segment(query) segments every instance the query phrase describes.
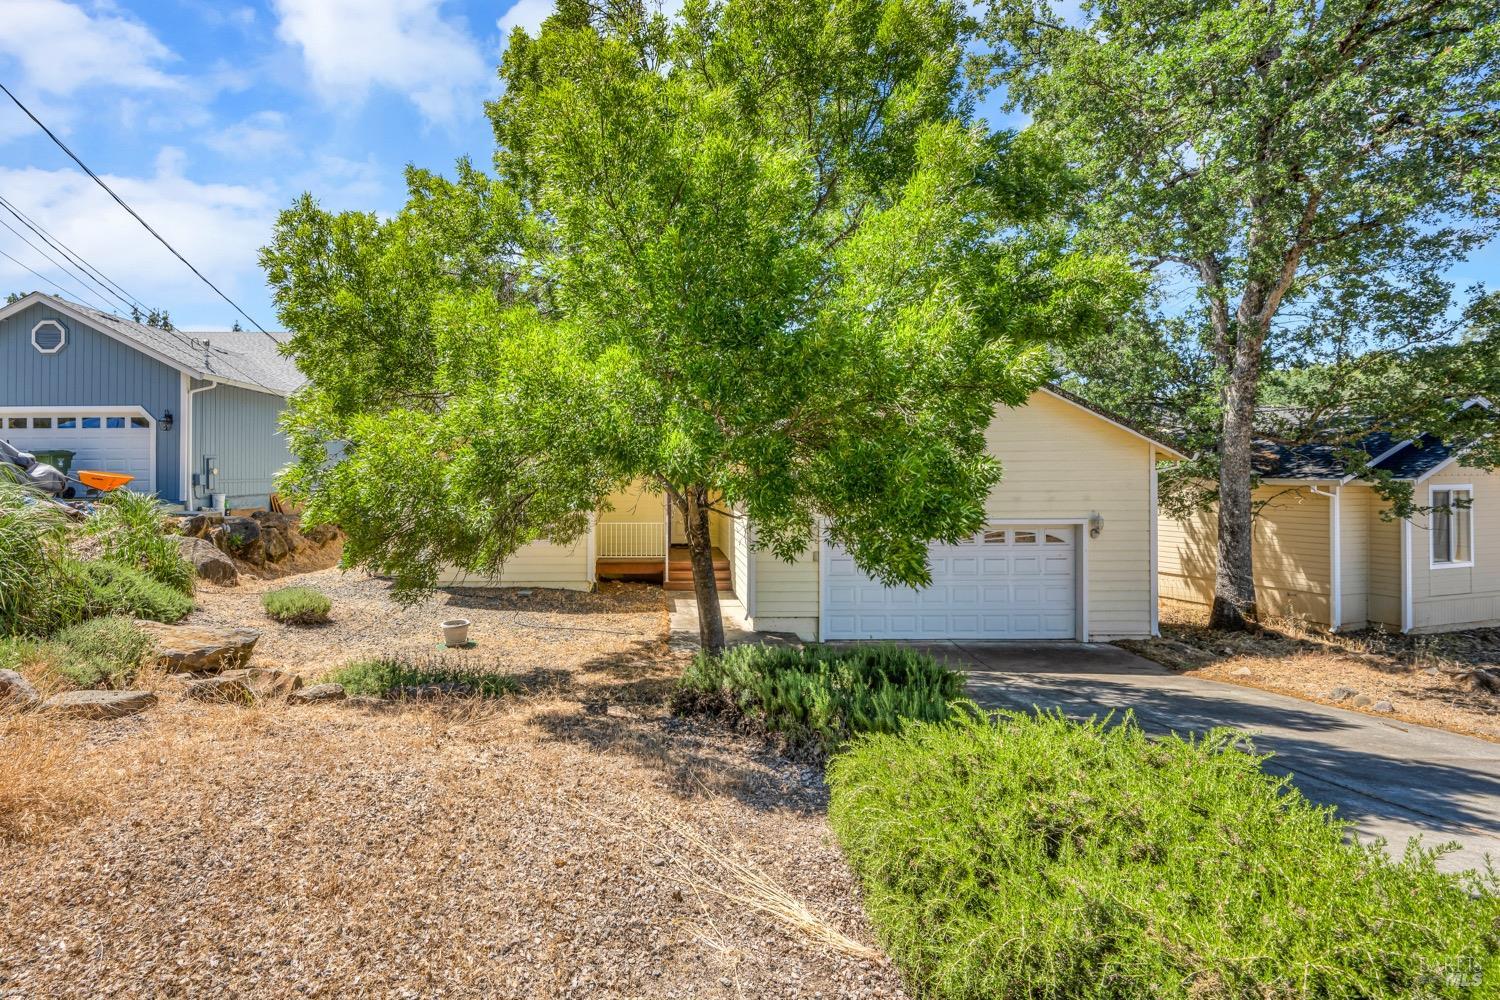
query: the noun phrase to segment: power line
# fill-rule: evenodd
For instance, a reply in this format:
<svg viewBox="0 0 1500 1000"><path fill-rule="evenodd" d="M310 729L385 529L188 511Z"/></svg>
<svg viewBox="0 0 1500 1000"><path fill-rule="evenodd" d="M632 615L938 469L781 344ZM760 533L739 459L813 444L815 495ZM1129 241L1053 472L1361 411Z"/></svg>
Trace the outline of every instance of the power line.
<svg viewBox="0 0 1500 1000"><path fill-rule="evenodd" d="M138 213L90 168L24 104L1 82L0 89L62 150L91 178L163 245L209 287L242 316L275 343L279 344L264 328L195 267L169 243Z"/></svg>
<svg viewBox="0 0 1500 1000"><path fill-rule="evenodd" d="M3 219L0 219L0 225L13 234L31 249L69 277L72 282L88 296L93 294L89 288L78 280L78 276L65 264L61 262L36 245L23 233L16 229ZM106 286L100 285L103 290L128 306L125 300L116 295ZM95 298L96 303L102 301ZM100 283L93 281L96 286ZM85 278L90 277L84 273Z"/></svg>
<svg viewBox="0 0 1500 1000"><path fill-rule="evenodd" d="M104 289L122 301L128 300L127 305L149 311L147 306L82 256L18 208L4 196L0 196L0 206L8 212L69 260Z"/></svg>
<svg viewBox="0 0 1500 1000"><path fill-rule="evenodd" d="M0 249L0 255L50 285L65 296L69 293L54 280L49 278Z"/></svg>

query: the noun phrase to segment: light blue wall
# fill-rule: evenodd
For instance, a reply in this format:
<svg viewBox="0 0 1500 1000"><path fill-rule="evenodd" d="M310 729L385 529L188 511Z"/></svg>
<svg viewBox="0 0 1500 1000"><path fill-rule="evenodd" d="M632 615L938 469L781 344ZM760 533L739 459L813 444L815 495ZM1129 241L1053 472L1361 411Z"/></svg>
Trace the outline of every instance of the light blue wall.
<svg viewBox="0 0 1500 1000"><path fill-rule="evenodd" d="M277 421L285 405L285 400L275 395L221 385L193 397L193 438L194 472L202 472L204 457L216 457L219 476L212 492L226 493L229 507L263 507L267 505L274 477L291 459L285 440L278 430ZM208 490L200 488L198 502L203 506L209 505ZM210 383L193 381L193 389Z"/></svg>
<svg viewBox="0 0 1500 1000"><path fill-rule="evenodd" d="M181 503L179 474L181 425L180 377L178 371L80 322L39 304L0 322L0 406L141 406L157 420L157 493L163 498ZM31 345L30 332L37 322L47 318L60 320L68 331L66 347L54 355L42 355ZM176 426L170 431L162 429L161 420L168 409L173 412Z"/></svg>

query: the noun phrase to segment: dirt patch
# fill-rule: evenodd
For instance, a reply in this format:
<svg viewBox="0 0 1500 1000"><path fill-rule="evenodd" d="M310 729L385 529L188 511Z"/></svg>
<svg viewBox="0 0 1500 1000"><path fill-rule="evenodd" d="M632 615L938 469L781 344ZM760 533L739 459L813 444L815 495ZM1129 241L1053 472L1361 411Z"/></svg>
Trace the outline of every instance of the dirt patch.
<svg viewBox="0 0 1500 1000"><path fill-rule="evenodd" d="M1490 689L1488 677L1500 677L1500 630L1487 629L1433 636L1403 636L1372 630L1335 635L1294 620L1274 620L1258 632L1226 633L1207 628L1207 608L1165 600L1161 606L1161 638L1150 640L1123 641L1118 644L1178 671L1219 681L1245 685L1344 708L1430 726L1500 742L1500 693Z"/></svg>
<svg viewBox="0 0 1500 1000"><path fill-rule="evenodd" d="M822 774L705 722L670 718L663 707L684 655L666 649L666 608L659 589L625 585L595 595L462 593L407 612L387 604L382 581L334 575L320 582L335 600L335 626L298 631L234 612L231 589L208 595L200 618L264 627L266 652L303 671L362 650L432 647L434 622L459 611L476 620L477 654L523 679L522 695L363 711L343 706L227 706L192 703L165 687L161 707L132 719L56 732L73 757L60 772L105 775L111 790L9 840L0 874L0 995L61 996L828 997L903 997L895 971L873 951L854 883L827 829Z"/></svg>

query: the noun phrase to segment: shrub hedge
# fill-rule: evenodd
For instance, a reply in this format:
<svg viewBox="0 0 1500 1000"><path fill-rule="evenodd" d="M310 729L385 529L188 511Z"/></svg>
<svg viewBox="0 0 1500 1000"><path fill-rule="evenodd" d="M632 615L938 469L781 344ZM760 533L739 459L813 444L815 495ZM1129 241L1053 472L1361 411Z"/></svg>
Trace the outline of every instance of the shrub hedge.
<svg viewBox="0 0 1500 1000"><path fill-rule="evenodd" d="M331 605L330 599L315 589L305 586L290 586L267 592L262 598L262 604L268 616L277 621L287 624L308 625L328 622Z"/></svg>
<svg viewBox="0 0 1500 1000"><path fill-rule="evenodd" d="M844 647L746 644L732 647L716 658L701 653L685 672L674 700L674 710L734 715L769 733L780 734L791 746L830 752L854 735L862 733L896 733L908 720L937 721L949 717L951 702L963 693L963 676L916 650L889 645L864 645Z"/></svg>
<svg viewBox="0 0 1500 1000"><path fill-rule="evenodd" d="M76 564L76 575L73 586L77 588L77 596L65 595L64 599L72 606L82 606L81 618L105 615L121 615L171 623L179 621L194 609L192 597L173 587L155 580L144 572L115 562L101 560Z"/></svg>
<svg viewBox="0 0 1500 1000"><path fill-rule="evenodd" d="M395 691L433 685L463 685L482 697L493 698L514 692L519 687L513 676L455 663L436 657L418 658L384 657L349 663L325 676L322 680L342 684L347 694L383 696Z"/></svg>
<svg viewBox="0 0 1500 1000"><path fill-rule="evenodd" d="M1494 874L1457 876L1438 872L1434 852L1411 846L1401 861L1389 860L1379 845L1354 845L1329 810L1310 804L1284 780L1267 775L1239 733L1219 730L1197 740L1148 738L1133 722L1073 724L1058 716L1003 714L993 720L974 710L947 724L909 726L900 734L859 739L830 764L831 823L865 889L867 909L882 940L920 995L948 1000L988 998L1374 998L1491 996L1500 986L1500 881Z"/></svg>
<svg viewBox="0 0 1500 1000"><path fill-rule="evenodd" d="M152 646L151 639L135 627L130 618L109 616L88 620L63 629L47 640L14 638L0 639L0 667L16 668L31 678L45 682L46 675L55 674L78 688L112 687L120 689L129 685Z"/></svg>

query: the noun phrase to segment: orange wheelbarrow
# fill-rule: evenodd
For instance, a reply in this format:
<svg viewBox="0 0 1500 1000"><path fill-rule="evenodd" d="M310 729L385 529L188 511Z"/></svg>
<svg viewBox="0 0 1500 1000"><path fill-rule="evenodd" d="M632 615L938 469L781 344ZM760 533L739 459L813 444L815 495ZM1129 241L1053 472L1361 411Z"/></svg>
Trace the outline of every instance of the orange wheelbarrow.
<svg viewBox="0 0 1500 1000"><path fill-rule="evenodd" d="M135 478L129 475L88 470L80 470L74 474L73 478L85 485L101 492L111 492L127 485Z"/></svg>

